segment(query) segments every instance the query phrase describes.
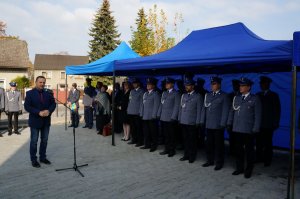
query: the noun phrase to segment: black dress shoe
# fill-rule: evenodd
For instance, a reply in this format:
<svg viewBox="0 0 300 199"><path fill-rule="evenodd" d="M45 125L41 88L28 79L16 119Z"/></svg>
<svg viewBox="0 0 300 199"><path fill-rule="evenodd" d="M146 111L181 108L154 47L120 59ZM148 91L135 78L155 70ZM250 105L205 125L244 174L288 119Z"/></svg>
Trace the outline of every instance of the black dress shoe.
<svg viewBox="0 0 300 199"><path fill-rule="evenodd" d="M144 147L140 147L140 149L150 149L150 147L142 146Z"/></svg>
<svg viewBox="0 0 300 199"><path fill-rule="evenodd" d="M51 163L49 160L45 159L44 160L40 160L40 162L45 164L50 165Z"/></svg>
<svg viewBox="0 0 300 199"><path fill-rule="evenodd" d="M185 157L183 157L178 160L183 161L189 160L189 158L184 156Z"/></svg>
<svg viewBox="0 0 300 199"><path fill-rule="evenodd" d="M189 163L194 163L195 159L189 159Z"/></svg>
<svg viewBox="0 0 300 199"><path fill-rule="evenodd" d="M163 155L169 154L168 151L163 151L158 154Z"/></svg>
<svg viewBox="0 0 300 199"><path fill-rule="evenodd" d="M205 163L201 166L204 167L208 167L214 165L214 163L208 162Z"/></svg>
<svg viewBox="0 0 300 199"><path fill-rule="evenodd" d="M150 152L152 152L156 151L156 148L152 148L151 147Z"/></svg>
<svg viewBox="0 0 300 199"><path fill-rule="evenodd" d="M243 171L241 170L236 170L231 174L234 175L238 175L243 173Z"/></svg>
<svg viewBox="0 0 300 199"><path fill-rule="evenodd" d="M19 132L14 132L15 134L20 135L22 134Z"/></svg>
<svg viewBox="0 0 300 199"><path fill-rule="evenodd" d="M2 133L1 135L0 133L0 137L3 137Z"/></svg>
<svg viewBox="0 0 300 199"><path fill-rule="evenodd" d="M73 125L69 125L68 127L73 127Z"/></svg>
<svg viewBox="0 0 300 199"><path fill-rule="evenodd" d="M81 127L83 128L87 128L89 126L84 125L86 126Z"/></svg>
<svg viewBox="0 0 300 199"><path fill-rule="evenodd" d="M40 168L40 164L36 161L33 161L32 164L32 166L36 168Z"/></svg>
<svg viewBox="0 0 300 199"><path fill-rule="evenodd" d="M245 170L244 177L246 178L250 178L252 174L252 170L247 170L246 172Z"/></svg>
<svg viewBox="0 0 300 199"><path fill-rule="evenodd" d="M141 144L136 144L135 147L140 147L144 145Z"/></svg>
<svg viewBox="0 0 300 199"><path fill-rule="evenodd" d="M96 133L102 135L102 132L98 131L100 132Z"/></svg>
<svg viewBox="0 0 300 199"><path fill-rule="evenodd" d="M9 131L8 136L11 136L12 134L12 132L10 132Z"/></svg>
<svg viewBox="0 0 300 199"><path fill-rule="evenodd" d="M168 157L173 157L175 154L175 152L169 152Z"/></svg>
<svg viewBox="0 0 300 199"><path fill-rule="evenodd" d="M216 170L221 170L223 166L221 165L216 165L214 169L214 170L218 171Z"/></svg>

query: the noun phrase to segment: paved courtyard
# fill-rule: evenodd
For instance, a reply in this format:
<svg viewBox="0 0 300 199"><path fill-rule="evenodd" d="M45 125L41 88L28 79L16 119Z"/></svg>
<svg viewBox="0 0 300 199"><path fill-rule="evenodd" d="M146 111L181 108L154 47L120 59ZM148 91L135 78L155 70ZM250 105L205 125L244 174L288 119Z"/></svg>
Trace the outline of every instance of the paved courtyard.
<svg viewBox="0 0 300 199"><path fill-rule="evenodd" d="M244 198L267 199L281 199L286 197L288 161L287 152L278 151L275 153L274 164L269 168L264 168L262 164L255 166L253 177L247 180L242 176L232 176L234 159L227 157L225 167L219 171L214 171L212 167L205 168L201 167L205 160L203 152L199 152L197 161L192 164L185 162L180 162L179 158L183 155L181 151L171 158L159 155L159 150L153 153L140 149L121 141L121 135L116 135L116 146L111 146L111 136L105 137L96 134L95 128L91 130L80 128L76 129L77 141L77 165L88 163L88 167L80 168L85 177L81 177L78 173L71 170L56 172L55 169L73 167L73 140L71 127L65 132L62 118L56 118L50 132L48 148L48 158L53 162L50 166L42 164L38 169L31 166L29 159L29 128L24 129L21 136L13 135L0 138L0 198L44 198L79 198L108 198L113 199L124 198L141 198L145 199L162 198L169 198L173 199L180 198L217 198L240 199ZM300 196L300 190L296 189L298 198ZM299 175L299 165L297 171Z"/></svg>

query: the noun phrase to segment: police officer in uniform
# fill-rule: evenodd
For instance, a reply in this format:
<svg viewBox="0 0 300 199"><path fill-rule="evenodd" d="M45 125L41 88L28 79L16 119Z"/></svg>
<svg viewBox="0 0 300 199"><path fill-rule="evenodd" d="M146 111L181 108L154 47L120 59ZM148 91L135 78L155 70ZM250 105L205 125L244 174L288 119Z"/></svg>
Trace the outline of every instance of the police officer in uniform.
<svg viewBox="0 0 300 199"><path fill-rule="evenodd" d="M229 137L229 154L234 156L235 146L235 140L234 135L235 135L232 131L232 126L228 126L227 129L227 130ZM229 92L229 97L231 104L232 102L234 97L240 94L239 89L239 85L240 87L239 82L241 82L237 79L232 79L232 88L233 90L230 94ZM232 108L232 103L231 106Z"/></svg>
<svg viewBox="0 0 300 199"><path fill-rule="evenodd" d="M150 149L150 152L154 152L157 148L158 137L157 120L156 122L159 107L161 98L160 99L160 95L158 92L155 88L157 83L157 79L150 77L151 78L147 78L147 92L144 93L143 98L143 102L140 111L140 116L142 117L143 123L143 130L145 138L145 143L144 147L141 148L143 149Z"/></svg>
<svg viewBox="0 0 300 199"><path fill-rule="evenodd" d="M139 79L137 78L133 78L129 81L131 81L133 88L130 92L129 99L129 101L127 109L127 114L129 119L130 127L131 141L127 143L130 144L137 144L134 146L138 147L142 146L144 143L144 137L142 129L142 121L140 115L140 109L142 105L143 101L143 97L144 91L141 87L141 83Z"/></svg>
<svg viewBox="0 0 300 199"><path fill-rule="evenodd" d="M250 79L244 78L240 78L240 91L241 95L234 97L232 104L232 109L229 116L228 123L229 125L233 124L233 132L235 133L236 143L236 149L235 153L236 157L236 170L231 175L238 175L244 172L244 177L250 179L254 165L255 153L254 146L255 134L260 131L261 117L261 102L258 96L250 93L251 87L253 83ZM244 170L244 161L246 155L246 167Z"/></svg>
<svg viewBox="0 0 300 199"><path fill-rule="evenodd" d="M260 82L261 92L258 93L262 103L262 120L260 132L256 135L256 154L257 162L264 162L264 166L270 166L272 161L273 151L273 133L279 126L281 110L280 100L278 94L270 90L270 86L272 79L266 76L260 76Z"/></svg>
<svg viewBox="0 0 300 199"><path fill-rule="evenodd" d="M195 90L195 82L191 79L186 79L185 81L185 85L186 93L181 96L180 106L179 111L179 123L180 123L182 127L182 131L184 139L184 156L179 160L182 161L189 160L189 163L193 163L195 161L197 153L197 129L200 125L201 111L203 103L203 99L200 94L196 93Z"/></svg>
<svg viewBox="0 0 300 199"><path fill-rule="evenodd" d="M86 83L87 85L84 89L83 103L84 105L84 112L85 126L83 126L83 128L87 128L92 129L93 125L93 102L94 98L96 95L95 87L91 86L91 83L92 79L90 78L86 78Z"/></svg>
<svg viewBox="0 0 300 199"><path fill-rule="evenodd" d="M14 129L14 133L20 135L20 132L18 132L18 118L19 114L22 114L22 101L21 94L20 92L16 90L16 82L10 82L10 90L5 93L5 111L8 117L8 134L9 136L12 135L12 129ZM14 121L12 124L12 117L14 117Z"/></svg>
<svg viewBox="0 0 300 199"><path fill-rule="evenodd" d="M207 141L206 153L207 151L207 162L201 166L206 167L213 165L216 159L216 165L214 169L219 171L223 167L224 161L224 130L227 124L228 116L230 107L230 103L229 98L227 94L221 90L221 83L222 79L214 75L211 79L211 92L206 94L204 100L204 105L202 109L201 118L201 126L205 125L207 136L206 143Z"/></svg>
<svg viewBox="0 0 300 199"><path fill-rule="evenodd" d="M174 86L175 80L171 78L167 77L166 79L165 77L165 90L162 94L161 101L158 113L158 116L160 119L162 126L165 139L165 147L164 151L160 152L161 155L166 155L167 153L169 158L175 155L175 133L177 125L178 116L180 101L180 95L174 88Z"/></svg>
<svg viewBox="0 0 300 199"><path fill-rule="evenodd" d="M68 127L73 127L77 128L79 123L79 111L78 113L79 105L80 92L77 88L77 84L73 82L71 90L69 92L68 99L67 97L68 104L71 109L71 118L72 124Z"/></svg>

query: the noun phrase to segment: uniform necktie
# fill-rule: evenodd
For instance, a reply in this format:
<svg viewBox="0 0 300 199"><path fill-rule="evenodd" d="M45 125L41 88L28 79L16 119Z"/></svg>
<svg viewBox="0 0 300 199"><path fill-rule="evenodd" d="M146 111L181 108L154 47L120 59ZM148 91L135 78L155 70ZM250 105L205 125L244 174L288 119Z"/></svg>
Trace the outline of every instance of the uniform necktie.
<svg viewBox="0 0 300 199"><path fill-rule="evenodd" d="M242 96L242 100L245 100L245 97L247 96Z"/></svg>
<svg viewBox="0 0 300 199"><path fill-rule="evenodd" d="M13 91L13 94L15 94L15 91Z"/></svg>
<svg viewBox="0 0 300 199"><path fill-rule="evenodd" d="M216 94L216 92L213 92L213 96L217 95Z"/></svg>

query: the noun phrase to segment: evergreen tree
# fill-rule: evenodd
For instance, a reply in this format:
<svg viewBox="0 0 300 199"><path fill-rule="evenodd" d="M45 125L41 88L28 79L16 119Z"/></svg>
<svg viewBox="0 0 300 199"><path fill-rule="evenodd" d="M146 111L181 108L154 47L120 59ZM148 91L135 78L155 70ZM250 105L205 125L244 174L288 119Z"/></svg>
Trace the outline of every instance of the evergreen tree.
<svg viewBox="0 0 300 199"><path fill-rule="evenodd" d="M137 27L135 31L132 26L131 28L132 34L132 38L129 42L131 46L132 49L140 55L143 56L149 55L153 54L155 49L154 45L153 34L152 30L148 27L148 20L143 8L141 8L138 12L138 17L137 15L136 23Z"/></svg>
<svg viewBox="0 0 300 199"><path fill-rule="evenodd" d="M112 51L120 44L120 40L119 39L120 35L117 30L117 26L115 24L115 20L110 9L110 5L109 0L103 0L102 6L99 8L96 14L92 24L92 27L89 34L92 38L93 39L89 41L89 45L90 51L89 53L90 61L94 61L104 56Z"/></svg>

